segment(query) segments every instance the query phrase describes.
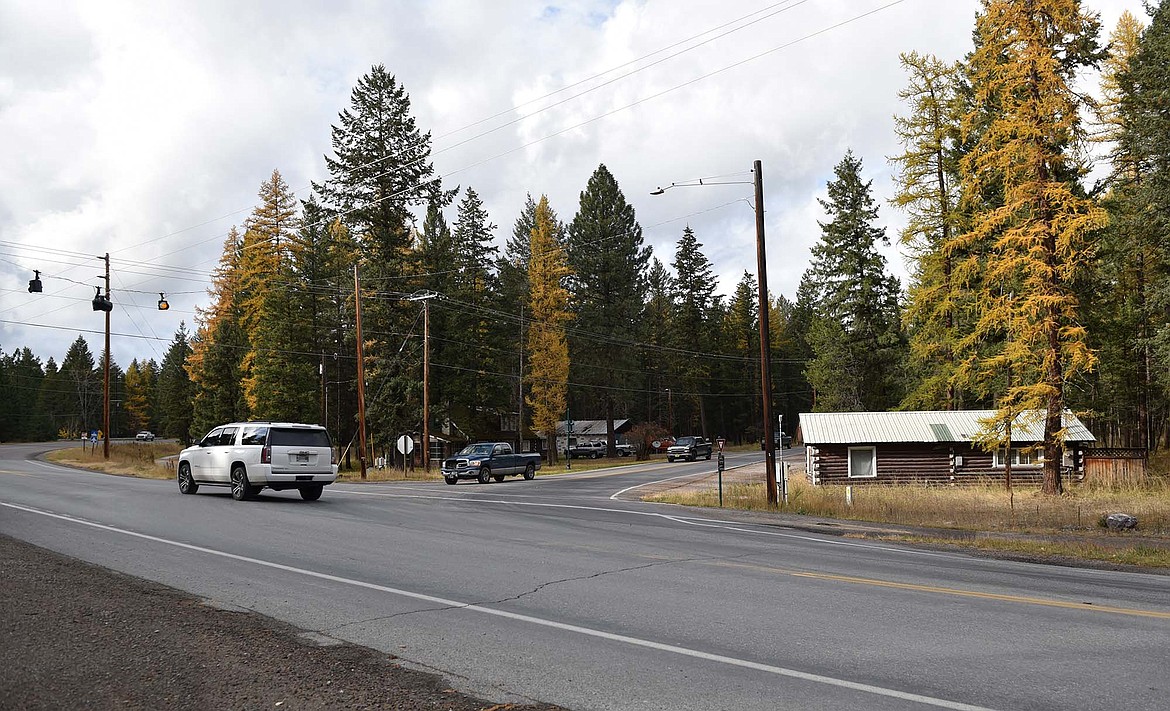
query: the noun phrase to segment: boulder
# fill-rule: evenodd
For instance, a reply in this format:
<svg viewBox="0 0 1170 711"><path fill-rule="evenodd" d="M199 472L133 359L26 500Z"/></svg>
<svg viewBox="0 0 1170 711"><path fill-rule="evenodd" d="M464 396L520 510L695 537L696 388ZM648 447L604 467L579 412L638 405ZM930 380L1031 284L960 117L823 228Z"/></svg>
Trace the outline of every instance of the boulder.
<svg viewBox="0 0 1170 711"><path fill-rule="evenodd" d="M1136 528L1139 519L1131 515L1123 513L1113 513L1105 516L1105 527L1111 530L1127 530Z"/></svg>

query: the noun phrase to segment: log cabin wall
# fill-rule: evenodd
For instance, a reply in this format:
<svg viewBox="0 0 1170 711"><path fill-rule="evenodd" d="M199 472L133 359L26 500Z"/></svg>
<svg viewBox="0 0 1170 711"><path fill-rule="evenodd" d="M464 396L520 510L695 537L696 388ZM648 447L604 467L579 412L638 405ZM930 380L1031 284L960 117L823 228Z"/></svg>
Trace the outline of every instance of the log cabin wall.
<svg viewBox="0 0 1170 711"><path fill-rule="evenodd" d="M815 471L809 473L811 479L823 485L906 484L932 484L937 485L1002 483L1004 479L1004 467L994 467L992 454L965 443L878 443L874 444L834 444L816 445L810 460ZM849 478L849 448L870 446L876 449L876 477ZM1013 483L1024 485L1039 484L1042 479L1042 465L1012 466Z"/></svg>

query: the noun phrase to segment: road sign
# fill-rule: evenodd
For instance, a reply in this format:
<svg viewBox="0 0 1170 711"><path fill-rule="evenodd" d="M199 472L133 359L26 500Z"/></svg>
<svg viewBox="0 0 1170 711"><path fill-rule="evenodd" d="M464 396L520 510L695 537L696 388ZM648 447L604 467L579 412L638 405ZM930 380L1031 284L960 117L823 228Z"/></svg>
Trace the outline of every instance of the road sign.
<svg viewBox="0 0 1170 711"><path fill-rule="evenodd" d="M718 448L720 452L724 451L725 439L723 438L719 438L716 440Z"/></svg>
<svg viewBox="0 0 1170 711"><path fill-rule="evenodd" d="M408 435L402 435L397 439L396 444L397 451L402 454L411 454L414 449L414 440Z"/></svg>

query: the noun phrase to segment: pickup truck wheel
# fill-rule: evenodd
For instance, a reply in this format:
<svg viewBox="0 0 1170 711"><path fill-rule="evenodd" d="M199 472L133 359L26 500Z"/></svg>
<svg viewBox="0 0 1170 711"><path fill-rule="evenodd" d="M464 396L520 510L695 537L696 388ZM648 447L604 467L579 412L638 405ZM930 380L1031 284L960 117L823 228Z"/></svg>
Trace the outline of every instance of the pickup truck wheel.
<svg viewBox="0 0 1170 711"><path fill-rule="evenodd" d="M485 484L489 483L492 475L489 467L483 466L479 471L477 479L480 484Z"/></svg>
<svg viewBox="0 0 1170 711"><path fill-rule="evenodd" d="M535 475L535 466L530 463L526 467L523 476L525 480L530 480L534 479Z"/></svg>
<svg viewBox="0 0 1170 711"><path fill-rule="evenodd" d="M674 463L674 458L670 456L668 456L668 462Z"/></svg>
<svg viewBox="0 0 1170 711"><path fill-rule="evenodd" d="M712 460L711 459L712 455L709 451L704 458L708 461Z"/></svg>
<svg viewBox="0 0 1170 711"><path fill-rule="evenodd" d="M451 485L455 485L458 481L458 477L449 476L444 478L446 484Z"/></svg>

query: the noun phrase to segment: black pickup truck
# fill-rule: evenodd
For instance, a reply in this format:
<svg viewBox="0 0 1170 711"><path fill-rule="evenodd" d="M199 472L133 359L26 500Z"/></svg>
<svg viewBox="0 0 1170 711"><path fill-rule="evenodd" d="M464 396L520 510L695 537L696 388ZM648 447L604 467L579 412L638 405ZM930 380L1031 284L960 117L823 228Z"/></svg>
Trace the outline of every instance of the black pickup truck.
<svg viewBox="0 0 1170 711"><path fill-rule="evenodd" d="M667 449L667 458L670 463L678 459L685 459L689 461L694 461L700 456L710 461L712 454L712 443L701 436L685 436L677 439L674 444Z"/></svg>
<svg viewBox="0 0 1170 711"><path fill-rule="evenodd" d="M510 475L521 475L527 480L533 479L542 462L542 455L538 453L514 453L509 442L487 442L470 444L451 457L444 460L441 465L441 472L447 485L455 485L460 478L475 479L482 484L486 484L493 479L498 482Z"/></svg>

